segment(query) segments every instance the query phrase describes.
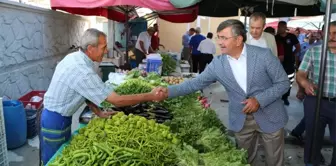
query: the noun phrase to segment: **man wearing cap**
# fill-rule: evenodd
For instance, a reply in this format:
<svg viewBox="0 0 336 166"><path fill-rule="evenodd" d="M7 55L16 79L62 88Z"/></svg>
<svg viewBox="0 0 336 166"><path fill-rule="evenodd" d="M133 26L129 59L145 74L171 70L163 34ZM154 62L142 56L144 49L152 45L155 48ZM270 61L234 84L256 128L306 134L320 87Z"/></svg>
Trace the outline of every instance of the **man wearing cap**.
<svg viewBox="0 0 336 166"><path fill-rule="evenodd" d="M149 27L146 32L141 32L138 37L138 40L137 40L134 53L136 57L136 65L139 66L139 65L142 61L142 60L146 58L146 55L150 54L148 53L152 53L156 52L152 49L151 44L151 38L155 32L155 30L153 27Z"/></svg>

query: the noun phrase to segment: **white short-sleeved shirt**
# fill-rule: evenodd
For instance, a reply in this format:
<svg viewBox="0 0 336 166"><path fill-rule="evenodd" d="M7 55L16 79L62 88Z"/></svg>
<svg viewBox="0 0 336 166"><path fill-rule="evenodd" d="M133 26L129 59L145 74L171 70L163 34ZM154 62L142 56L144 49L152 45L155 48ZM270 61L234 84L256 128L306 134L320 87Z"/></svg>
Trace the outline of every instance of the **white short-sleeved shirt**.
<svg viewBox="0 0 336 166"><path fill-rule="evenodd" d="M252 34L248 34L250 35L250 44L256 46L263 47L264 48L268 48L268 46L265 39L262 37L261 37L258 39L253 38L251 35Z"/></svg>
<svg viewBox="0 0 336 166"><path fill-rule="evenodd" d="M216 52L216 46L212 40L208 38L206 39L201 41L200 45L199 43L198 51L199 51L204 54L213 54L213 56Z"/></svg>
<svg viewBox="0 0 336 166"><path fill-rule="evenodd" d="M142 51L140 44L140 41L143 41L144 45L144 49L145 49L147 53L151 44L151 37L147 31L144 32L141 32L138 37L138 39L136 43L135 48L141 51Z"/></svg>
<svg viewBox="0 0 336 166"><path fill-rule="evenodd" d="M94 70L94 63L86 54L81 51L78 51L67 55L56 67L55 71L48 89L44 97L44 107L50 111L59 113L63 116L72 116L85 101L87 99L94 103L94 104L99 105L111 94L113 90L108 86L104 83Z"/></svg>

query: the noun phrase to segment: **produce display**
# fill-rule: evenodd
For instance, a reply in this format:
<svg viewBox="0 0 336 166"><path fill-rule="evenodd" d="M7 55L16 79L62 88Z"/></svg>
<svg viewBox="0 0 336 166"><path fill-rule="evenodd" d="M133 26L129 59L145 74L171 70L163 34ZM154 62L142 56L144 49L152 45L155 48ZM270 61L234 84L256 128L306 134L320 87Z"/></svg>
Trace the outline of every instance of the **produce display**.
<svg viewBox="0 0 336 166"><path fill-rule="evenodd" d="M169 84L179 84L183 82L184 81L183 77L177 77L170 76L166 77L163 77L163 81L167 82Z"/></svg>
<svg viewBox="0 0 336 166"><path fill-rule="evenodd" d="M209 107L207 99L203 97L198 92L187 95L165 100L159 103L143 103L132 107L124 108L115 108L111 105L104 105L104 107L111 109L123 109L122 112L109 119L104 119L96 118L90 121L88 126L80 130L78 135L73 138L70 143L54 161L52 161L52 165L69 165L74 166L81 165L96 165L103 166L107 165L116 166L126 165L167 166L247 166L247 155L245 150L237 149L226 134L226 129L218 118L214 110ZM150 73L146 73L146 77L134 74L115 89L118 94L134 94L148 92L155 86L167 86L175 83L163 83L161 77ZM162 114L167 115L169 111L170 118L166 118L164 124L159 124L156 115ZM150 113L148 117L135 115L140 113ZM139 73L133 71L130 73ZM143 112L139 112L139 110L144 110Z"/></svg>
<svg viewBox="0 0 336 166"><path fill-rule="evenodd" d="M177 64L176 60L172 58L169 54L161 53L162 59L162 75L166 76L175 71Z"/></svg>
<svg viewBox="0 0 336 166"><path fill-rule="evenodd" d="M63 150L62 155L56 158L49 166L60 166L64 165L75 166L96 166L121 165L125 166L136 165L143 166L148 165L152 166L167 165L174 165L176 162L176 157L175 150L178 143L176 136L169 131L169 127L161 124L157 124L154 120L148 120L142 117L130 114L129 116L119 113L110 119L95 118L89 122L88 126L79 130L79 134L74 137L69 145Z"/></svg>
<svg viewBox="0 0 336 166"><path fill-rule="evenodd" d="M116 111L124 112L127 115L132 114L144 117L147 119L151 120L152 119L156 121L158 123L163 123L168 120L172 120L173 117L170 112L161 106L159 105L142 103L134 106L124 107L119 108L115 107L112 107L113 110Z"/></svg>
<svg viewBox="0 0 336 166"><path fill-rule="evenodd" d="M200 102L204 109L205 108L207 109L210 108L210 103L209 103L207 98L206 97L198 96L197 98L199 102Z"/></svg>

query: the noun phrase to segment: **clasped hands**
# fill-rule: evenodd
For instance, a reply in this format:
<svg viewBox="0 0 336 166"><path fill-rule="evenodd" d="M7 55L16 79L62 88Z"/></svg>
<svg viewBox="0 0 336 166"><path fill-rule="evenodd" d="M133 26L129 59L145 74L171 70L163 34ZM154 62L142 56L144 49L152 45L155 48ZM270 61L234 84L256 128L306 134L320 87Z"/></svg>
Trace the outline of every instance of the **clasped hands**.
<svg viewBox="0 0 336 166"><path fill-rule="evenodd" d="M164 87L158 87L154 88L151 92L152 96L152 100L157 102L162 101L168 98L168 89Z"/></svg>

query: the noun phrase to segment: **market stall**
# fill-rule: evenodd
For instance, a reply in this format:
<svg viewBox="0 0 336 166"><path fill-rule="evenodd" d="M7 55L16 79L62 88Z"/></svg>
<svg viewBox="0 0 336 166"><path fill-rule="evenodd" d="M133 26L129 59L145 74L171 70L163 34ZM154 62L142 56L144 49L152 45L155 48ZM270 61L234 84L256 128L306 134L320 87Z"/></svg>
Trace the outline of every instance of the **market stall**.
<svg viewBox="0 0 336 166"><path fill-rule="evenodd" d="M117 108L108 103L102 103L102 109L119 111L118 114L108 119L103 119L96 117L91 119L89 123L78 130L74 133L71 140L63 145L47 165L52 166L66 164L74 166L80 165L153 165L200 166L198 165L211 166L246 166L246 151L236 148L233 142L227 137L225 128L217 117L215 111L210 108L206 98L203 98L198 92L186 96L169 99L159 103L149 102L130 107ZM166 86L181 83L189 78L166 76L161 76L154 72L149 73L136 69L120 75L124 75L123 80L117 83L107 83L111 86L115 86L115 91L119 94L133 94L150 92L153 87L160 86Z"/></svg>

